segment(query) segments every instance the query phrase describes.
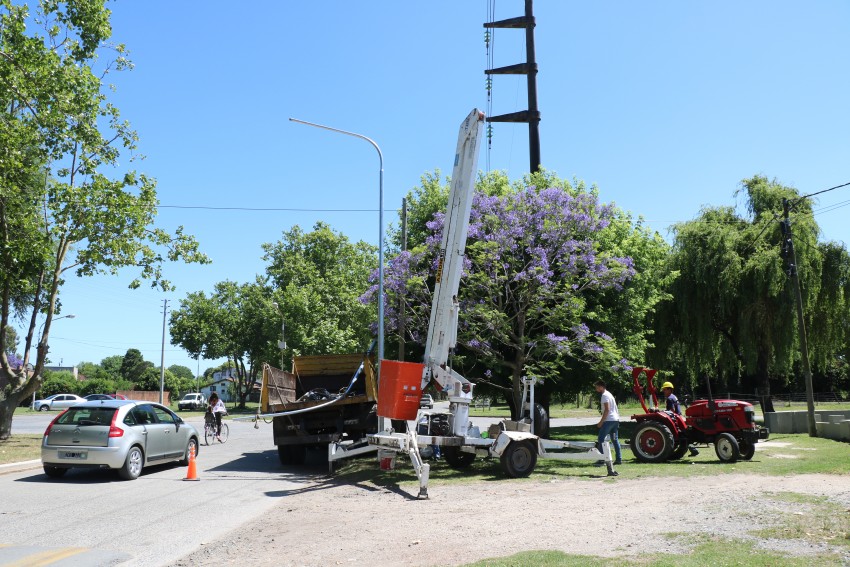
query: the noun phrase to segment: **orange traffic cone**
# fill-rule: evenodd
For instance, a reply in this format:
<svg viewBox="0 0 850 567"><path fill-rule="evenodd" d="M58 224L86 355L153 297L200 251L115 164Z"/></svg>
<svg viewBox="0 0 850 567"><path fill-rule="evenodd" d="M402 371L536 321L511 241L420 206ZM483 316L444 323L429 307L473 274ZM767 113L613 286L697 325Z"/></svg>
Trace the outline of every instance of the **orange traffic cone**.
<svg viewBox="0 0 850 567"><path fill-rule="evenodd" d="M193 443L189 451L189 461L187 475L183 480L186 481L198 481L200 480L197 474L197 469L195 451L195 446Z"/></svg>

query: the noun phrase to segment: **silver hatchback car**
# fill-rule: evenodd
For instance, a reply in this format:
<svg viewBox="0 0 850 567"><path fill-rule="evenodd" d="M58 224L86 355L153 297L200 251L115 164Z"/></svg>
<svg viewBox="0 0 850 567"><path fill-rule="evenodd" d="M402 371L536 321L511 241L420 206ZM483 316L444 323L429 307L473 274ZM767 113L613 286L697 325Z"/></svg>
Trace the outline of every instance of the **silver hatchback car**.
<svg viewBox="0 0 850 567"><path fill-rule="evenodd" d="M116 468L123 479L134 480L140 475L144 466L174 461L187 465L191 448L197 453L199 435L195 428L166 408L158 404L138 401L100 400L75 405L56 417L46 429L41 449L41 458L45 474L51 477L61 477L71 468Z"/></svg>

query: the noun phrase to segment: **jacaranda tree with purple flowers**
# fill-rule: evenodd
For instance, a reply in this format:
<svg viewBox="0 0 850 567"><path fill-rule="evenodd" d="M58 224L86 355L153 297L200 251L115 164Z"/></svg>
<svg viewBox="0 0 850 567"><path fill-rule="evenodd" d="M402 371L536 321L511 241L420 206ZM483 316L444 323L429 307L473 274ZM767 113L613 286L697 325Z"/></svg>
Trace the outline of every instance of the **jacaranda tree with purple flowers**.
<svg viewBox="0 0 850 567"><path fill-rule="evenodd" d="M537 174L511 186L502 175L482 177L472 207L464 273L460 291L461 309L459 335L464 371L481 382L511 391L509 402L516 402L521 392L521 376L532 375L557 381L578 364L602 373L621 372L625 364L623 347L611 333L610 317L600 311L614 294L625 294L637 275L633 258L620 253L622 247L612 230L612 222L622 223L623 213L613 206L600 203L597 193L580 184L576 187L549 174ZM427 223L428 232L423 243L390 259L386 272L388 331L397 332L399 299L405 302L407 339L417 344L425 343L435 267L445 213L437 211ZM374 285L362 300L374 301L377 292Z"/></svg>

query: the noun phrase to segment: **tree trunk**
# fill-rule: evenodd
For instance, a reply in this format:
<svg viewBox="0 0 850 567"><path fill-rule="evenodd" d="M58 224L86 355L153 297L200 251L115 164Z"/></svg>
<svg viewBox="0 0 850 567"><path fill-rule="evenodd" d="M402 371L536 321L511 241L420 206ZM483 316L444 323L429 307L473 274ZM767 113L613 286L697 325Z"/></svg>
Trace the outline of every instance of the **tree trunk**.
<svg viewBox="0 0 850 567"><path fill-rule="evenodd" d="M770 394L770 382L768 368L769 363L767 354L763 351L760 351L757 359L756 378L756 382L758 389L758 394L761 401L763 412L775 412Z"/></svg>
<svg viewBox="0 0 850 567"><path fill-rule="evenodd" d="M11 429L13 416L16 409L22 398L20 393L12 393L0 401L0 441L6 441L11 435Z"/></svg>

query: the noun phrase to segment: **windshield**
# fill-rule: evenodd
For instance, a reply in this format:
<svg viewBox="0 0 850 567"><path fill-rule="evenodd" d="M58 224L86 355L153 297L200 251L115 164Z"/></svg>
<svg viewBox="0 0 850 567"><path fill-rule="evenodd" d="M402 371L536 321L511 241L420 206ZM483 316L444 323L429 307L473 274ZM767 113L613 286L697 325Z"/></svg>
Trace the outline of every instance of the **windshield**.
<svg viewBox="0 0 850 567"><path fill-rule="evenodd" d="M183 399L186 400L195 399L197 396L197 394L186 394Z"/></svg>
<svg viewBox="0 0 850 567"><path fill-rule="evenodd" d="M93 425L110 425L116 409L99 407L92 408L86 407L80 408L72 407L57 420L57 424L68 425L86 426Z"/></svg>

